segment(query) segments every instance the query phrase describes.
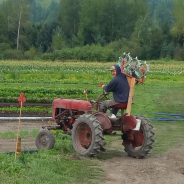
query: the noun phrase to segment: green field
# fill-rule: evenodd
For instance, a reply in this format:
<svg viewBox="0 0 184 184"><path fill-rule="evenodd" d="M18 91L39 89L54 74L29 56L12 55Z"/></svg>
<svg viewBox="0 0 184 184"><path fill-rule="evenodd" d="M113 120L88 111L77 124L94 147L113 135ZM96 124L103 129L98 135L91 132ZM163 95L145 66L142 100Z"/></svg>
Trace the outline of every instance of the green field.
<svg viewBox="0 0 184 184"><path fill-rule="evenodd" d="M111 75L107 70L113 63L83 62L74 61L64 62L60 61L56 62L30 61L0 61L0 102L16 102L20 92L25 92L28 102L44 102L51 103L55 97L85 99L83 92L84 89L88 89L88 95L89 99L94 99L103 92L98 86L99 82L107 82L111 79ZM177 147L184 146L184 121L158 121L154 118L166 117L163 115L157 115L156 112L175 113L182 114L184 109L184 62L179 62L173 61L169 62L159 61L150 61L150 72L147 77L145 84L136 86L133 108L133 114L142 115L149 118L153 118L152 123L154 127L156 135L156 139L152 155L164 154L168 150ZM41 151L34 153L25 153L15 162L13 154L0 154L0 173L1 183L30 183L62 183L87 183L98 183L98 180L104 175L99 164L98 160L104 157L108 157L105 153L99 157L91 159L87 158L77 159L71 144L71 138L56 131L57 143L54 149L50 151ZM120 136L114 136L112 137L106 136L107 146L113 144L113 141L120 140ZM0 133L0 138L11 138L16 135L10 132ZM112 153L110 157L121 155L122 145L119 145L117 152ZM31 132L30 135L35 136L35 132ZM47 111L51 113L51 109L44 109ZM26 137L26 131L21 134ZM22 109L26 111L32 111L29 109ZM2 109L5 111L10 109Z"/></svg>
<svg viewBox="0 0 184 184"><path fill-rule="evenodd" d="M112 63L82 62L75 61L71 62L46 62L38 61L40 62L32 61L0 61L0 102L16 102L20 92L24 92L27 98L27 102L36 102L51 103L53 99L58 97L69 98L85 99L83 92L84 88L88 90L88 95L89 99L94 99L103 91L98 87L98 83L102 82L107 83L111 78L111 74L106 69L111 66ZM135 113L145 111L144 113L150 112L149 108L157 108L150 110L153 111L158 111L157 105L161 102L159 98L168 102L168 100L163 97L175 98L173 97L177 95L171 95L177 93L178 98L183 97L183 92L184 70L184 66L183 62L170 62L164 63L158 62L158 65L154 60L151 65L151 70L144 85L136 87L136 93L135 102ZM182 110L183 106L180 107L181 100L179 100L178 108ZM27 111L34 111L34 108L24 109ZM150 102L152 107L144 108L148 103L150 107ZM144 104L140 102L144 100ZM6 112L6 109L2 110Z"/></svg>

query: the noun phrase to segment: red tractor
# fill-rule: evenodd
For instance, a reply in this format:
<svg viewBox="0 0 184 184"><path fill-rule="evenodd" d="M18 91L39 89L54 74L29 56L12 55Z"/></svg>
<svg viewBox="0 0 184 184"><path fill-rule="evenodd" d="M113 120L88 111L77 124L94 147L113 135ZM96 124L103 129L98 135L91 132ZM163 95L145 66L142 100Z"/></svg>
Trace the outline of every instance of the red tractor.
<svg viewBox="0 0 184 184"><path fill-rule="evenodd" d="M154 136L153 127L146 118L137 116L130 115L131 109L132 99L135 82L135 78L131 77L130 80L130 92L129 97L128 104L123 104L116 107L116 108L121 109L121 115L115 119L111 119L106 113L99 112L99 103L108 95L103 94L95 101L81 100L67 99L63 99L59 98L54 100L52 107L53 108L52 115L57 124L56 126L51 126L43 127L43 130L41 130L36 139L36 145L38 149L49 149L53 148L55 141L54 136L48 131L54 129L60 129L67 133L71 133L72 137L72 142L74 150L79 154L86 156L92 156L97 154L101 151L104 151L104 140L103 136L106 132L110 134L114 131L122 131L122 143L125 149L129 156L137 158L143 158L149 153L152 148L152 145L154 141Z"/></svg>

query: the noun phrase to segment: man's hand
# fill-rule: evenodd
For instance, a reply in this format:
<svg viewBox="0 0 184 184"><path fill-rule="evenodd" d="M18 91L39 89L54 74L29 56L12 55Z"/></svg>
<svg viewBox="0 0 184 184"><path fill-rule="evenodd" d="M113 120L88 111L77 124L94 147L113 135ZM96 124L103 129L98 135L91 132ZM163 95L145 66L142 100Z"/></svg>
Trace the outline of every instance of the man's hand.
<svg viewBox="0 0 184 184"><path fill-rule="evenodd" d="M99 82L98 87L99 87L103 88L105 85L106 84L100 83Z"/></svg>

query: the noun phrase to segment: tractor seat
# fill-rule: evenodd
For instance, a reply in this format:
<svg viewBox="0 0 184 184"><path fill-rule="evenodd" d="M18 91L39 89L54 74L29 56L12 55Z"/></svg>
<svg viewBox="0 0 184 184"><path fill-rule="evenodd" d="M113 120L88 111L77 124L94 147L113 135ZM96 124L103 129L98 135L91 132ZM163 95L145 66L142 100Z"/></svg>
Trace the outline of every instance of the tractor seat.
<svg viewBox="0 0 184 184"><path fill-rule="evenodd" d="M114 105L111 107L118 109L126 109L127 107L127 103L120 103L115 105Z"/></svg>

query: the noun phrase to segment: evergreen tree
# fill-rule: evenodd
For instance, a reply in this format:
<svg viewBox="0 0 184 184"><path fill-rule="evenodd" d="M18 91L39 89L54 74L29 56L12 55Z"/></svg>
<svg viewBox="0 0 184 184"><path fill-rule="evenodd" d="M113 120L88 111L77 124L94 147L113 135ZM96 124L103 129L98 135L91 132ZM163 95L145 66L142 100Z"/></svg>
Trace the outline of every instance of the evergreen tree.
<svg viewBox="0 0 184 184"><path fill-rule="evenodd" d="M66 44L67 42L69 47L70 46L73 47L75 43L75 38L77 37L79 22L80 3L80 0L61 0L60 6L60 10L59 21L64 35L66 40Z"/></svg>
<svg viewBox="0 0 184 184"><path fill-rule="evenodd" d="M17 39L19 33L19 45L23 48L25 47L22 45L27 45L28 40L27 40L25 31L29 26L29 5L27 0L18 0L10 1L12 0L7 0L6 2L5 0L1 6L1 13L4 15L5 19L3 22L4 25L3 25L5 32L6 34L7 32L7 39L13 49L17 47ZM20 22L20 26L19 24Z"/></svg>

